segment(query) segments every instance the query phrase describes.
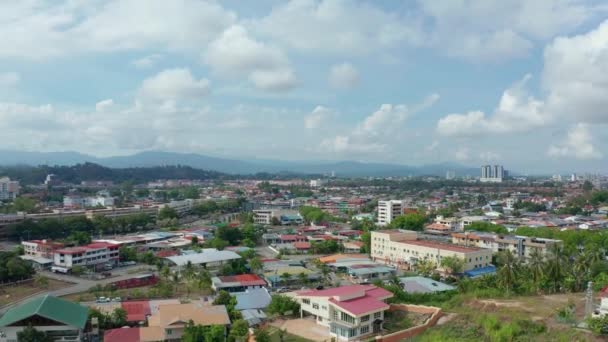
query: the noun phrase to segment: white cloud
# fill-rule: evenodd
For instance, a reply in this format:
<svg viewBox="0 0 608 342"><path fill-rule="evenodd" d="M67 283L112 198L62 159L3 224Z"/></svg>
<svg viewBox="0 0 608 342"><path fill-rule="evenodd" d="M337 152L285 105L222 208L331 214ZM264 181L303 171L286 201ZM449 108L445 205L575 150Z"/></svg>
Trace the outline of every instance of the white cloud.
<svg viewBox="0 0 608 342"><path fill-rule="evenodd" d="M251 123L245 119L237 117L223 122L219 124L219 127L222 128L235 129L239 129L246 128L251 126Z"/></svg>
<svg viewBox="0 0 608 342"><path fill-rule="evenodd" d="M608 19L595 29L587 33L571 37L558 37L544 51L543 87L548 92L547 105L552 112L563 118L572 118L579 122L600 123L608 123L608 82L605 81L608 74Z"/></svg>
<svg viewBox="0 0 608 342"><path fill-rule="evenodd" d="M341 63L331 67L328 80L330 85L334 88L339 89L347 89L355 87L359 82L359 72L352 64L348 63Z"/></svg>
<svg viewBox="0 0 608 342"><path fill-rule="evenodd" d="M21 78L19 73L15 72L4 72L0 73L0 87L11 87L16 85L16 84L20 82Z"/></svg>
<svg viewBox="0 0 608 342"><path fill-rule="evenodd" d="M328 118L332 111L323 106L316 106L312 112L305 116L304 121L304 127L307 129L314 129L319 128L324 121Z"/></svg>
<svg viewBox="0 0 608 342"><path fill-rule="evenodd" d="M479 156L479 159L484 162L491 162L498 161L501 159L501 155L498 153L490 151L484 151L486 152L481 152Z"/></svg>
<svg viewBox="0 0 608 342"><path fill-rule="evenodd" d="M527 74L524 78L508 89L503 94L492 116L486 116L482 111L473 111L463 114L449 114L438 121L437 130L440 134L447 136L462 136L481 135L491 133L508 133L525 131L548 124L552 119L551 115L545 110L543 102L538 100L532 96L528 95L525 87L531 76Z"/></svg>
<svg viewBox="0 0 608 342"><path fill-rule="evenodd" d="M114 105L114 101L111 99L107 99L96 103L95 107L97 112L103 112L107 110L113 106Z"/></svg>
<svg viewBox="0 0 608 342"><path fill-rule="evenodd" d="M471 159L470 154L469 148L465 147L460 147L455 151L454 158L459 161L467 161Z"/></svg>
<svg viewBox="0 0 608 342"><path fill-rule="evenodd" d="M404 42L419 42L421 39L417 25L419 22L412 18L404 18L392 13L382 10L371 4L360 2L332 1L323 0L293 0L273 8L269 15L261 19L252 21L251 26L256 32L275 39L292 48L305 51L312 51L320 53L359 54L369 54L379 49L395 47Z"/></svg>
<svg viewBox="0 0 608 342"><path fill-rule="evenodd" d="M149 68L153 66L160 61L163 57L161 54L153 54L135 60L131 62L132 65L139 69L145 69Z"/></svg>
<svg viewBox="0 0 608 342"><path fill-rule="evenodd" d="M454 1L447 0L443 1L419 1L422 13L430 24L428 31L430 45L443 50L449 55L477 62L490 61L502 61L528 55L537 42L542 42L559 34L570 32L601 12L581 1L573 0L515 0L511 1L493 0L468 0Z"/></svg>
<svg viewBox="0 0 608 342"><path fill-rule="evenodd" d="M368 153L383 151L392 144L398 146L396 142L401 140L403 136L402 132L404 128L404 124L409 117L433 105L440 97L436 94L431 94L420 103L411 107L401 104L394 105L390 104L382 104L378 110L374 112L357 125L349 135L341 134L333 138L323 140L321 144L321 149L337 152Z"/></svg>
<svg viewBox="0 0 608 342"><path fill-rule="evenodd" d="M593 138L587 124L580 123L569 130L567 137L563 143L558 145L551 145L547 153L549 156L558 158L561 157L571 157L582 160L591 159L599 159L604 158L602 154L593 144Z"/></svg>
<svg viewBox="0 0 608 342"><path fill-rule="evenodd" d="M259 89L276 91L292 89L298 82L287 57L282 50L275 46L266 44L251 38L248 32L244 27L235 25L223 32L221 36L212 42L203 57L204 61L212 67L214 71L224 76L235 77L246 75L253 84Z"/></svg>
<svg viewBox="0 0 608 342"><path fill-rule="evenodd" d="M165 101L186 100L194 100L199 99L209 93L210 85L208 80L204 78L198 80L193 77L189 69L182 68L176 68L162 71L155 75L144 80L139 91L139 96L145 99Z"/></svg>
<svg viewBox="0 0 608 342"><path fill-rule="evenodd" d="M158 47L173 50L198 50L226 28L236 22L236 14L225 10L216 1L184 0L114 0L104 1L52 1L48 2L30 1L14 1L3 4L3 9L0 13L0 34L4 39L4 45L0 52L0 57L26 58L39 59L91 51L110 51L135 50Z"/></svg>
<svg viewBox="0 0 608 342"><path fill-rule="evenodd" d="M425 147L425 151L428 152L432 152L436 150L440 145L440 143L439 142L435 140L436 141L431 142L431 144L430 144Z"/></svg>

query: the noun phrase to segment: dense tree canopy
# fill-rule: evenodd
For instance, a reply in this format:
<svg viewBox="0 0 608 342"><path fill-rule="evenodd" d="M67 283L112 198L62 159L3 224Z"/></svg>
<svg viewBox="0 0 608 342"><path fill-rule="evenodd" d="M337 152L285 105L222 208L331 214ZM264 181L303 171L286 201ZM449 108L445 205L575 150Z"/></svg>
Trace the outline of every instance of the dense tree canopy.
<svg viewBox="0 0 608 342"><path fill-rule="evenodd" d="M0 252L0 282L12 281L31 278L34 274L34 270L30 262L23 260L19 257L17 253L13 252Z"/></svg>
<svg viewBox="0 0 608 342"><path fill-rule="evenodd" d="M399 216L392 220L390 224L390 228L411 230L420 231L424 229L424 226L428 219L424 215L417 213L410 213L403 215Z"/></svg>

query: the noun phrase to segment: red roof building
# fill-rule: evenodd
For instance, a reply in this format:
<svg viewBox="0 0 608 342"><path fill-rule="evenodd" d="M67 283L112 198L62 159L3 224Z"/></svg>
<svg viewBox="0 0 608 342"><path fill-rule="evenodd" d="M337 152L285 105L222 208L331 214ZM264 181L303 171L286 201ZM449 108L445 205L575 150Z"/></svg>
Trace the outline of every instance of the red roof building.
<svg viewBox="0 0 608 342"><path fill-rule="evenodd" d="M228 276L212 277L212 288L217 291L224 290L230 292L241 292L250 289L265 287L267 285L266 281L255 274L244 274L240 275Z"/></svg>
<svg viewBox="0 0 608 342"><path fill-rule="evenodd" d="M145 321L147 316L151 315L150 304L149 306L149 301L128 301L120 303L122 307L127 313L127 322L136 322Z"/></svg>
<svg viewBox="0 0 608 342"><path fill-rule="evenodd" d="M318 324L329 325L331 335L344 340L359 340L364 339L374 331L382 326L385 311L391 307L385 301L393 296L392 292L372 285L352 285L320 290L306 290L297 292L295 297L301 305L302 312L314 316Z"/></svg>
<svg viewBox="0 0 608 342"><path fill-rule="evenodd" d="M105 330L103 341L106 342L141 342L140 335L140 328L116 328L118 329Z"/></svg>

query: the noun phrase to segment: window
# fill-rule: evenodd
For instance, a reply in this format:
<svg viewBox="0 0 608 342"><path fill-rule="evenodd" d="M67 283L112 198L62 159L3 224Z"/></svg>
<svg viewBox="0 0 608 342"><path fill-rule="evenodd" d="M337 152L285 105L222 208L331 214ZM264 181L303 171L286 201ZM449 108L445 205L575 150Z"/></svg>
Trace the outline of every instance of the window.
<svg viewBox="0 0 608 342"><path fill-rule="evenodd" d="M347 322L353 324L355 323L355 318L343 312L341 312L341 320L345 322Z"/></svg>
<svg viewBox="0 0 608 342"><path fill-rule="evenodd" d="M333 314L333 320L338 320L338 311L334 311Z"/></svg>
<svg viewBox="0 0 608 342"><path fill-rule="evenodd" d="M378 312L374 313L374 319L378 319L382 317L382 312Z"/></svg>
<svg viewBox="0 0 608 342"><path fill-rule="evenodd" d="M353 337L357 335L357 330L359 330L355 328L351 328L350 330L349 328L348 334L348 338Z"/></svg>
<svg viewBox="0 0 608 342"><path fill-rule="evenodd" d="M336 329L337 330L335 325L331 325L330 332L332 333L336 333Z"/></svg>
<svg viewBox="0 0 608 342"><path fill-rule="evenodd" d="M304 299L301 301L305 304L310 305L310 300L308 299Z"/></svg>
<svg viewBox="0 0 608 342"><path fill-rule="evenodd" d="M167 335L171 335L172 333L172 329L167 329Z"/></svg>
<svg viewBox="0 0 608 342"><path fill-rule="evenodd" d="M318 310L319 309L319 305L317 303L313 303L312 305L313 309L317 309Z"/></svg>
<svg viewBox="0 0 608 342"><path fill-rule="evenodd" d="M370 315L365 315L367 316L362 316L360 320L361 322L365 322L369 321L370 317Z"/></svg>
<svg viewBox="0 0 608 342"><path fill-rule="evenodd" d="M325 305L321 306L321 307L323 310L327 310L327 306L323 306Z"/></svg>
<svg viewBox="0 0 608 342"><path fill-rule="evenodd" d="M360 328L360 334L362 335L368 333L370 329L369 326L364 326Z"/></svg>

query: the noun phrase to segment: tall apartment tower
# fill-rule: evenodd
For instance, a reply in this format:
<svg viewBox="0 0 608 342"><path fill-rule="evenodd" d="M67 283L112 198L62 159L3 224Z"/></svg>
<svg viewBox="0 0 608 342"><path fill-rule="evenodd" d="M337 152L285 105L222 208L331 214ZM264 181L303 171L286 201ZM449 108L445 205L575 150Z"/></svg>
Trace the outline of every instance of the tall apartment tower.
<svg viewBox="0 0 608 342"><path fill-rule="evenodd" d="M390 224L395 217L402 215L403 211L403 202L400 200L388 200L384 201L380 200L382 201L378 201L378 225L384 226Z"/></svg>
<svg viewBox="0 0 608 342"><path fill-rule="evenodd" d="M18 181L12 181L7 177L0 177L0 200L14 200L19 193L20 186Z"/></svg>
<svg viewBox="0 0 608 342"><path fill-rule="evenodd" d="M502 182L503 178L505 178L505 171L503 165L482 165L481 168L481 173L480 182L493 182L497 183Z"/></svg>

